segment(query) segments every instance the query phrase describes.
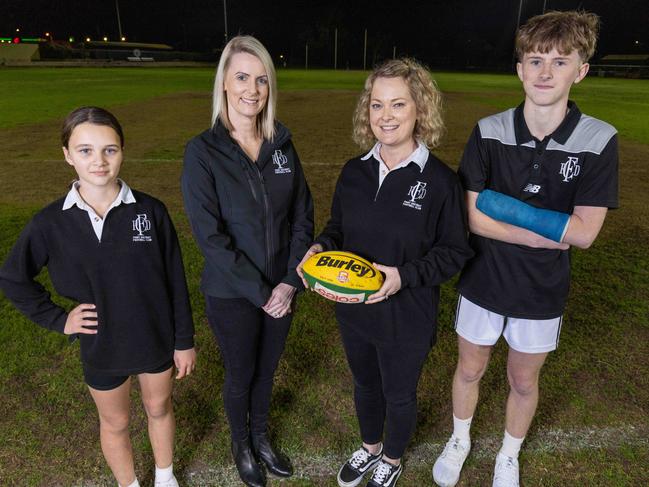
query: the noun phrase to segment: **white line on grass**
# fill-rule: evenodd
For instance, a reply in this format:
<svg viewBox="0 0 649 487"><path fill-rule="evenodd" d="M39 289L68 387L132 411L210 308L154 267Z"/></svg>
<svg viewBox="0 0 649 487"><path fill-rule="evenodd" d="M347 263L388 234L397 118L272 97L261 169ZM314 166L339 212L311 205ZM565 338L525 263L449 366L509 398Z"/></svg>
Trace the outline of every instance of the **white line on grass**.
<svg viewBox="0 0 649 487"><path fill-rule="evenodd" d="M565 430L549 430L535 434L524 447L524 455L531 455L550 452L575 452L583 450L603 448L618 448L625 445L649 447L649 425L636 426L626 425L627 426ZM296 472L293 479L311 480L319 482L328 477L333 479L342 463L347 459L346 455L330 454L306 457L297 455L291 456ZM225 487L242 485L233 464L222 466L214 466L195 468L185 472L184 479L188 486L214 486ZM432 468L435 459L443 449L445 443L423 443L410 448L404 457L405 465L412 468L427 467ZM492 436L487 438L476 438L472 446L472 458L481 460L495 457L502 441L501 437Z"/></svg>

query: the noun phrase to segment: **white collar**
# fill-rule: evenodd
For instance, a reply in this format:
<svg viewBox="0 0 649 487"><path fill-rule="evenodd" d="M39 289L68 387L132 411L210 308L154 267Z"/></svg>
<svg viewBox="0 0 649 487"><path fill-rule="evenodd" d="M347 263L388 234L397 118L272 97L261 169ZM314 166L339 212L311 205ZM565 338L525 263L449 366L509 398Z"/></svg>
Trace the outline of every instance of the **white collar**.
<svg viewBox="0 0 649 487"><path fill-rule="evenodd" d="M90 208L88 204L84 201L79 192L79 180L74 181L69 191L63 204L62 210L66 210L75 205L82 209L87 211ZM111 208L117 206L122 203L129 204L136 202L136 200L129 186L122 180L118 178L117 180L120 185L120 190L116 198L110 206Z"/></svg>
<svg viewBox="0 0 649 487"><path fill-rule="evenodd" d="M411 162L415 162L419 167L422 173L430 154L428 149L421 141L417 141L417 148L407 157L392 169L395 169L407 166ZM381 163L385 164L380 155L381 143L377 141L373 147L365 156L361 157L361 160L367 160L372 157Z"/></svg>

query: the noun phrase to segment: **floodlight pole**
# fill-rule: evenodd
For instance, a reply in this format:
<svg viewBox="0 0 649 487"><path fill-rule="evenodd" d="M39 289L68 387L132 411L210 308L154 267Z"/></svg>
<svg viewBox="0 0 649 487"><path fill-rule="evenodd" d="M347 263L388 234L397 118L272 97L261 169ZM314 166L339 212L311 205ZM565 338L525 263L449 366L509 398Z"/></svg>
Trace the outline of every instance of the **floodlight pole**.
<svg viewBox="0 0 649 487"><path fill-rule="evenodd" d="M393 46L393 59L396 59L396 46Z"/></svg>
<svg viewBox="0 0 649 487"><path fill-rule="evenodd" d="M338 69L337 68L337 54L338 34L338 30L339 29L335 28L334 47L334 70Z"/></svg>
<svg viewBox="0 0 649 487"><path fill-rule="evenodd" d="M364 42L363 61L363 70L366 70L366 61L367 41L367 29L365 29L364 34Z"/></svg>
<svg viewBox="0 0 649 487"><path fill-rule="evenodd" d="M308 70L308 44L306 44L305 47L305 70Z"/></svg>
<svg viewBox="0 0 649 487"><path fill-rule="evenodd" d="M520 0L516 27L517 32L520 25L521 17L522 10L523 0ZM514 46L514 50L512 58L512 68L513 70L516 64L516 51Z"/></svg>
<svg viewBox="0 0 649 487"><path fill-rule="evenodd" d="M224 16L224 31L225 41L227 44L228 38L227 17L227 0L223 0Z"/></svg>
<svg viewBox="0 0 649 487"><path fill-rule="evenodd" d="M120 41L123 37L121 24L120 15L119 9L118 0L115 0L115 4L116 10L117 19L119 35L119 36Z"/></svg>
<svg viewBox="0 0 649 487"><path fill-rule="evenodd" d="M544 0L542 13L545 13L546 12L547 0Z"/></svg>

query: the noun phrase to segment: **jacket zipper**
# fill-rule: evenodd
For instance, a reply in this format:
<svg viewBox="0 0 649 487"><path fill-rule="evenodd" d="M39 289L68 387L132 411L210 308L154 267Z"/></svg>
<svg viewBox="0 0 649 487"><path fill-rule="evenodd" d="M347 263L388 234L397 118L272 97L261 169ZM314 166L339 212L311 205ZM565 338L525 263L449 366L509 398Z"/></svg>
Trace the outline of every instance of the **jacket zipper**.
<svg viewBox="0 0 649 487"><path fill-rule="evenodd" d="M273 249L270 220L270 204L264 178L258 166L254 164L262 188L262 192L264 207L264 220L266 244L266 266L269 279L272 279L273 273L273 264L272 259L273 253Z"/></svg>

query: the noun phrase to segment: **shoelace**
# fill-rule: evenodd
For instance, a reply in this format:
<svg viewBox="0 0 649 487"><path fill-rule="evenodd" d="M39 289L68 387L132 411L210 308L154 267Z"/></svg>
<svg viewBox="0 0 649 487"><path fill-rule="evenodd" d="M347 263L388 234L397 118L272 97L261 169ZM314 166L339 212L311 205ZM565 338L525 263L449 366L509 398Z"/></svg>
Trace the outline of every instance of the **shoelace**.
<svg viewBox="0 0 649 487"><path fill-rule="evenodd" d="M442 455L450 461L456 464L459 464L461 460L464 453L464 449L460 442L459 438L451 438L447 443L444 450Z"/></svg>
<svg viewBox="0 0 649 487"><path fill-rule="evenodd" d="M350 459L350 463L352 467L357 468L367 462L369 455L367 451L363 449L359 449L352 454L352 458Z"/></svg>
<svg viewBox="0 0 649 487"><path fill-rule="evenodd" d="M383 483L391 473L392 469L390 465L385 462L380 462L378 467L374 471L372 479L379 483Z"/></svg>
<svg viewBox="0 0 649 487"><path fill-rule="evenodd" d="M506 482L507 485L513 484L518 485L518 479L516 473L516 467L514 463L514 459L508 456L506 461L500 463L498 468L495 473L495 480L499 482L501 481Z"/></svg>

